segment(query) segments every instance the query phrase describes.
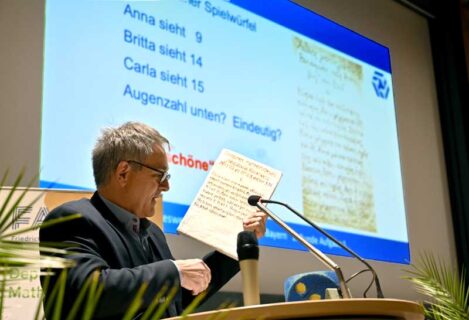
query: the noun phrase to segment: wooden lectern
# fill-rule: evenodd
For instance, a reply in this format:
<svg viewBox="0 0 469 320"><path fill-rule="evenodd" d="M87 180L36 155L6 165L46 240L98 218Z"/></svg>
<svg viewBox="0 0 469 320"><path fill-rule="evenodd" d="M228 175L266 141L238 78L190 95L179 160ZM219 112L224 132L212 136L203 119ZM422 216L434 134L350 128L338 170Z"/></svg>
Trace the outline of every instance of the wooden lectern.
<svg viewBox="0 0 469 320"><path fill-rule="evenodd" d="M268 320L272 319L281 320L288 319L335 320L350 319L377 320L424 320L424 312L422 306L414 302L394 299L343 299L339 300L322 300L278 303L232 308L206 312L196 313L184 317L184 319L195 320L213 320L217 319L232 320L252 320L259 319ZM176 317L172 320L182 319L182 317Z"/></svg>

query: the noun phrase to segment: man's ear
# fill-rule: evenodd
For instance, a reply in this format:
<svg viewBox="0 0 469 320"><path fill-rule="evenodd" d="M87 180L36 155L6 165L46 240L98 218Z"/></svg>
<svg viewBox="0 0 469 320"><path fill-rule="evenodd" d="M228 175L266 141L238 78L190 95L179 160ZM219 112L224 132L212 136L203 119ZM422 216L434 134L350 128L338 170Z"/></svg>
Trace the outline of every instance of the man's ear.
<svg viewBox="0 0 469 320"><path fill-rule="evenodd" d="M114 172L115 177L118 184L123 187L127 184L130 170L131 170L129 163L126 161L121 161Z"/></svg>

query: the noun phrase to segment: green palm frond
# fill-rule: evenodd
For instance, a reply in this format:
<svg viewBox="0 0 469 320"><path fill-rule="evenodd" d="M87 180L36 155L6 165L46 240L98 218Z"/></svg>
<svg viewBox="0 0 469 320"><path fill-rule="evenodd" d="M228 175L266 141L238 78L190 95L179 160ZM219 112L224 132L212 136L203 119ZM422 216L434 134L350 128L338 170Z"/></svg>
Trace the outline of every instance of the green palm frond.
<svg viewBox="0 0 469 320"><path fill-rule="evenodd" d="M9 240L13 236L21 235L40 228L39 224L13 231L8 231L12 225L19 221L26 212L25 210L15 216L15 211L27 194L35 181L36 177L29 181L26 187L20 189L24 174L22 170L15 180L12 187L5 188L3 185L8 176L8 170L3 176L1 180L0 189L8 192L0 206L0 270L7 269L11 267L24 267L29 268L33 267L50 268L65 268L73 266L73 261L55 256L51 254L64 254L66 251L50 247L39 247L39 243L14 241ZM54 220L43 224L43 227L79 218L79 214ZM31 207L44 195L40 193L26 207Z"/></svg>
<svg viewBox="0 0 469 320"><path fill-rule="evenodd" d="M98 302L104 288L104 284L99 279L99 272L97 271L93 272L87 279L85 283L79 292L68 314L64 315L63 312L63 302L66 294L65 289L67 281L67 275L68 269L63 269L53 287L44 306L45 313L49 315L52 320L64 319L69 320L79 319L86 320L92 319L94 313ZM43 299L49 289L52 274L50 271L49 274L44 280L42 297ZM37 309L35 318L36 320L40 319L40 312L41 302L40 302Z"/></svg>
<svg viewBox="0 0 469 320"><path fill-rule="evenodd" d="M42 296L43 300L46 293L50 290L47 303L44 307L47 314L51 315L51 320L66 318L66 320L81 319L91 319L104 289L104 285L100 279L98 271L92 273L78 294L69 313L65 315L62 311L64 298L66 293L67 269L75 265L74 261L63 257L67 254L66 250L60 249L60 244L53 243L39 245L39 243L9 240L14 236L23 235L40 228L39 224L10 232L11 227L21 219L28 211L16 211L17 207L23 203L25 198L36 180L36 177L27 183L27 187L21 187L24 176L24 169L17 177L12 186L3 187L8 177L8 170L4 173L0 180L0 191L5 191L6 193L0 203L0 319L2 319L6 286L17 280L13 280L11 276L12 270L19 268L23 271L34 271L44 277ZM178 287L163 286L143 315L142 319L161 319L179 290ZM131 319L141 307L143 296L148 287L144 284L130 305L124 318ZM42 223L42 228L82 217L77 214ZM201 302L206 295L201 294L185 309L183 316L191 313ZM41 319L42 302L40 300L35 313L35 319ZM31 207L42 197L44 193L39 193L26 207ZM52 287L51 283L51 275L60 271L60 273ZM219 320L227 315L223 313L215 317Z"/></svg>
<svg viewBox="0 0 469 320"><path fill-rule="evenodd" d="M51 268L60 269L72 267L74 263L72 260L61 258L67 251L51 247L40 247L39 243L9 240L14 236L24 235L39 228L39 224L10 232L11 227L19 221L28 211L16 209L25 202L24 200L37 178L36 176L28 182L25 187L21 187L24 176L24 170L21 170L11 186L7 187L4 186L9 174L7 170L3 175L0 181L0 189L3 194L2 200L0 204L0 283L1 287L0 312L0 319L4 309L4 294L7 286L20 281L11 275L16 271L34 273L39 276L41 268ZM38 195L29 202L26 207L31 207L44 195L40 191ZM41 309L39 304L34 318L39 319ZM61 221L52 221L48 223L49 225L66 221L60 218ZM66 220L79 218L79 215L75 215L66 219ZM57 305L61 305L59 297ZM61 296L59 291L56 296Z"/></svg>
<svg viewBox="0 0 469 320"><path fill-rule="evenodd" d="M466 285L465 278L465 271L460 277L457 271L450 268L439 259L435 259L431 254L426 253L422 255L418 264L411 265L411 269L405 271L410 275L406 278L416 285L417 291L429 297L428 303L430 307L426 311L427 316L436 320L465 320L469 319L469 289Z"/></svg>
<svg viewBox="0 0 469 320"><path fill-rule="evenodd" d="M143 296L148 286L148 284L147 283L143 283L139 289L135 297L130 305L127 310L125 316L124 314L123 320L132 320L140 308L143 302Z"/></svg>
<svg viewBox="0 0 469 320"><path fill-rule="evenodd" d="M178 287L174 286L169 290L168 296L167 294L165 301L159 305L159 306L155 313L151 318L152 320L156 320L161 319L161 318L166 310L169 308L171 302L174 298L178 291Z"/></svg>
<svg viewBox="0 0 469 320"><path fill-rule="evenodd" d="M51 301L53 301L46 306L46 310L48 307L52 307L54 311L51 320L60 320L62 311L62 308L65 292L67 272L67 269L64 269L61 273L59 277L59 281L55 284L58 284L53 288L52 292L52 296Z"/></svg>
<svg viewBox="0 0 469 320"><path fill-rule="evenodd" d="M6 290L6 277L4 276L3 275L0 281L0 288L1 292L0 299L0 319L3 319L3 309L4 299Z"/></svg>
<svg viewBox="0 0 469 320"><path fill-rule="evenodd" d="M81 289L77 297L74 302L72 307L68 315L67 316L66 320L72 320L76 319L78 314L79 314L80 308L82 308L82 304L86 297L90 295L90 287L91 288L95 288L99 287L94 283L98 281L99 277L93 274L92 276L88 277L87 281L86 281L84 286ZM90 306L85 306L85 308L91 308L91 304ZM90 302L90 299L85 300ZM88 315L91 312L87 311Z"/></svg>
<svg viewBox="0 0 469 320"><path fill-rule="evenodd" d="M166 285L164 285L153 299L151 303L147 309L146 310L141 319L142 320L146 320L150 319L151 316L155 310L158 305L160 301L160 300L168 290L168 286Z"/></svg>
<svg viewBox="0 0 469 320"><path fill-rule="evenodd" d="M104 289L104 285L99 279L99 271L94 271L91 276L91 282L86 301L84 307L85 312L82 318L84 320L88 320L92 319L95 310Z"/></svg>
<svg viewBox="0 0 469 320"><path fill-rule="evenodd" d="M2 240L10 238L17 235L24 234L31 231L39 229L40 226L38 224L30 227L26 227L13 232L8 232L0 233L0 240ZM81 215L77 213L78 214L74 214L64 217L58 218L44 222L41 225L42 228L50 227L51 226L79 218L81 217ZM17 221L16 217L13 222ZM18 216L18 219L22 217Z"/></svg>
<svg viewBox="0 0 469 320"><path fill-rule="evenodd" d="M194 311L200 304L206 296L207 295L207 291L203 291L203 292L196 296L192 302L185 308L181 314L182 319Z"/></svg>
<svg viewBox="0 0 469 320"><path fill-rule="evenodd" d="M2 234L14 223L23 216L26 212L25 211L21 212L13 219L12 219L14 212L36 180L36 177L30 180L27 185L19 195L16 200L13 200L15 193L21 184L24 176L24 170L22 170L16 178L13 185L10 190L0 208L0 234ZM8 176L8 171L3 175L2 182L4 182ZM36 199L34 199L30 205L32 206L40 198L40 194ZM3 188L3 183L0 185L0 189Z"/></svg>

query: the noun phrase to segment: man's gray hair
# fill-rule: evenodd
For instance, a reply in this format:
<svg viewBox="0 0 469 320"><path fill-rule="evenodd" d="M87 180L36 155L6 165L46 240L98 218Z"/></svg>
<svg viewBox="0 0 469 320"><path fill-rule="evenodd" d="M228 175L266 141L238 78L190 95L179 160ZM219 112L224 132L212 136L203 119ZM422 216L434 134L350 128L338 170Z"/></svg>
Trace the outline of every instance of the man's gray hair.
<svg viewBox="0 0 469 320"><path fill-rule="evenodd" d="M98 139L92 153L93 172L96 186L99 187L107 183L110 177L118 165L121 160L133 160L141 162L145 161L147 157L153 153L153 146L156 144L169 147L169 141L155 129L145 124L137 122L127 122L116 128L107 128L102 130L102 135Z"/></svg>

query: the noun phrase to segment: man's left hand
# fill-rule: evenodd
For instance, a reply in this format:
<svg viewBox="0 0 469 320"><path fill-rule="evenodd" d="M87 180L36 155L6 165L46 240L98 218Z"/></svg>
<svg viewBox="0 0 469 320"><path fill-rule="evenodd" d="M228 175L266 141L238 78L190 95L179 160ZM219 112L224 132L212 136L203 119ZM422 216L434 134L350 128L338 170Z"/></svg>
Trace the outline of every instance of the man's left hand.
<svg viewBox="0 0 469 320"><path fill-rule="evenodd" d="M265 234L266 230L266 225L267 215L261 211L256 211L258 212L253 213L243 220L243 227L244 231L251 231L255 232L257 238L261 238Z"/></svg>

